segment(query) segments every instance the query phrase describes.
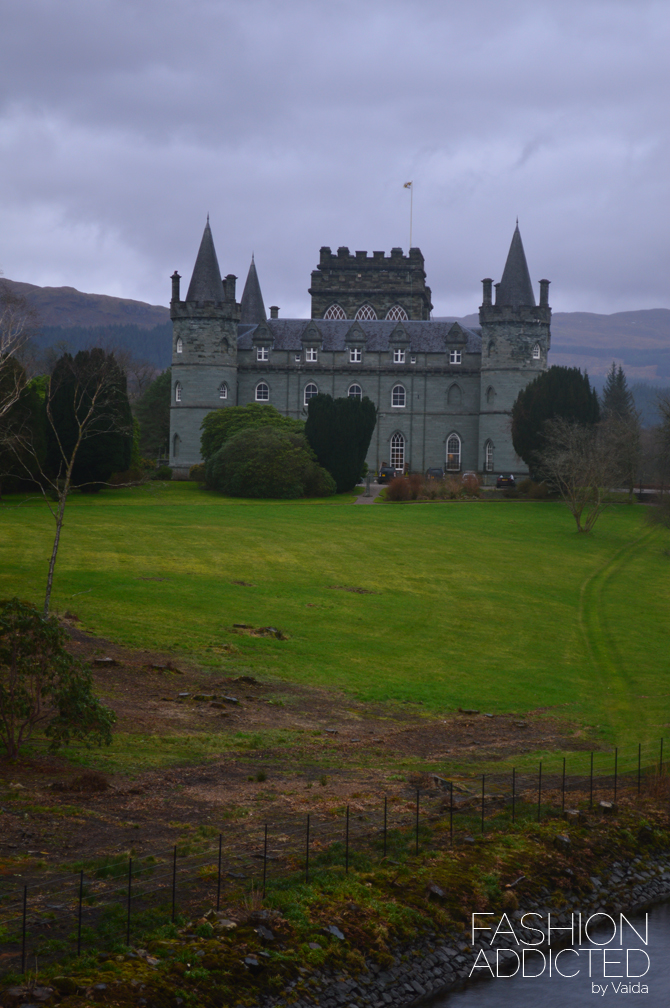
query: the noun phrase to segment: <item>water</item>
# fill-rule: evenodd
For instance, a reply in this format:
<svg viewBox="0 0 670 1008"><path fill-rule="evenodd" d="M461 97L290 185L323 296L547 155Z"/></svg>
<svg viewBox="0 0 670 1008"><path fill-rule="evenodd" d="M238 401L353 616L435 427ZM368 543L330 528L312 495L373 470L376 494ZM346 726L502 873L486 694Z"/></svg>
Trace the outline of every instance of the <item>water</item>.
<svg viewBox="0 0 670 1008"><path fill-rule="evenodd" d="M552 976L544 975L537 978L525 977L500 977L477 983L469 983L464 990L446 996L435 1002L435 1008L536 1008L578 1008L584 1006L610 1008L615 1005L637 1004L646 1008L667 1008L670 1004L670 902L654 906L649 912L649 944L645 946L626 929L623 946L643 948L647 953L651 962L649 970L645 976L638 979L602 978L602 956L598 957L598 968L594 955L592 977L588 978L588 958L584 952L575 966L567 964L569 960L576 961L577 957L567 952L560 964L563 972L572 972L581 966L581 973L573 978L562 978L552 971ZM618 993L612 989L612 984L634 984L647 985L648 993L626 993L622 990ZM644 914L625 915L644 937ZM619 938L617 933L616 944L612 943L612 961L616 956ZM613 965L607 971L613 974L626 971ZM592 990L593 985L603 987L607 984L604 994ZM528 972L532 968L529 961Z"/></svg>

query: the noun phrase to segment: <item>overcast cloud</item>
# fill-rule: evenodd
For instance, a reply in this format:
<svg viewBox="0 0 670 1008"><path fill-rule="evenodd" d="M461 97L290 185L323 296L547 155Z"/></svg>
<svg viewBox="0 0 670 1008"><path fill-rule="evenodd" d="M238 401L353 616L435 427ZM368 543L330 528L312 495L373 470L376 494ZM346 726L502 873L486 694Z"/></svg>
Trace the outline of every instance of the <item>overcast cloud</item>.
<svg viewBox="0 0 670 1008"><path fill-rule="evenodd" d="M436 315L476 311L484 275L499 279L517 213L533 279L550 278L554 309L604 312L670 306L668 287L669 42L670 6L665 0L152 0L0 0L0 268L11 279L168 303L170 273L176 268L188 279L208 210L223 272L244 277L254 250L266 304L280 304L282 316L309 315L307 288L321 245L371 250L408 246L409 194L402 183L415 180L413 243L423 249Z"/></svg>

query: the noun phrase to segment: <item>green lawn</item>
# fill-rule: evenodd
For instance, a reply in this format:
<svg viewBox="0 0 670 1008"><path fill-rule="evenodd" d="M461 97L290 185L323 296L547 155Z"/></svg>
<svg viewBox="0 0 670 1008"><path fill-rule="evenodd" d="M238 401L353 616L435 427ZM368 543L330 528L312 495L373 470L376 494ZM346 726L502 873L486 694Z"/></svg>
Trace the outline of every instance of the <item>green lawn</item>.
<svg viewBox="0 0 670 1008"><path fill-rule="evenodd" d="M76 610L87 629L129 645L188 652L210 665L347 689L362 698L419 701L433 711L472 706L493 712L556 707L556 712L600 727L604 737L620 744L660 738L670 721L670 677L667 672L670 577L667 534L648 532L642 507L618 505L608 511L590 536L577 536L570 514L558 503L506 502L351 506L352 496L317 502L238 502L208 494L193 484L173 484L71 497L58 564L53 601L55 610ZM39 501L20 506L14 497L0 505L0 594L41 600L54 521ZM279 626L290 638L284 641L243 637L226 631L234 623ZM230 658L210 650L230 642L240 650ZM364 587L374 595L333 590L330 586ZM254 587L234 586L235 579L253 583Z"/></svg>

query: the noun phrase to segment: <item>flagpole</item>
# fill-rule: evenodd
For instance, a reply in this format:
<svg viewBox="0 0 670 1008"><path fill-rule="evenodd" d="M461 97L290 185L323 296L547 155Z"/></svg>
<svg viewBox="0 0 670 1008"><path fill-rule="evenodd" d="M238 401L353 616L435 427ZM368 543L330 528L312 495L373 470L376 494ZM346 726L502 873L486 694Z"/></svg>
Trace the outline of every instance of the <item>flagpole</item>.
<svg viewBox="0 0 670 1008"><path fill-rule="evenodd" d="M411 250L412 244L412 235L413 213L413 180L408 182L404 183L403 187L410 189L410 208L409 231L409 247Z"/></svg>

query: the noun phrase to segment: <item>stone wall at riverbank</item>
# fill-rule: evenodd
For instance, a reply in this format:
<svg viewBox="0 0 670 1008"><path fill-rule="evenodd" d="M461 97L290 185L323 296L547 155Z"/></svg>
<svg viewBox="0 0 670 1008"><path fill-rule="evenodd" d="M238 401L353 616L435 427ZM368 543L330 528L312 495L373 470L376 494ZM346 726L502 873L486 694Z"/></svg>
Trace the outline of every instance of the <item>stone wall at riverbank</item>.
<svg viewBox="0 0 670 1008"><path fill-rule="evenodd" d="M469 932L442 936L431 933L396 949L393 964L383 969L371 961L367 961L368 971L354 977L328 971L304 971L304 977L290 984L282 997L270 996L261 999L262 1008L316 1008L406 1008L428 1002L458 988L468 978L480 949L495 964L495 954L486 938L471 943ZM539 913L545 922L551 913L552 925L570 925L572 912L581 913L584 920L597 912L627 913L649 904L670 898L670 852L614 863L605 872L591 877L592 893L580 897L578 906L551 906L549 890L545 890L540 899L525 899L519 892L519 907L508 915L514 926L521 932L519 922L525 913ZM511 937L507 942L497 939L495 948L517 948Z"/></svg>

